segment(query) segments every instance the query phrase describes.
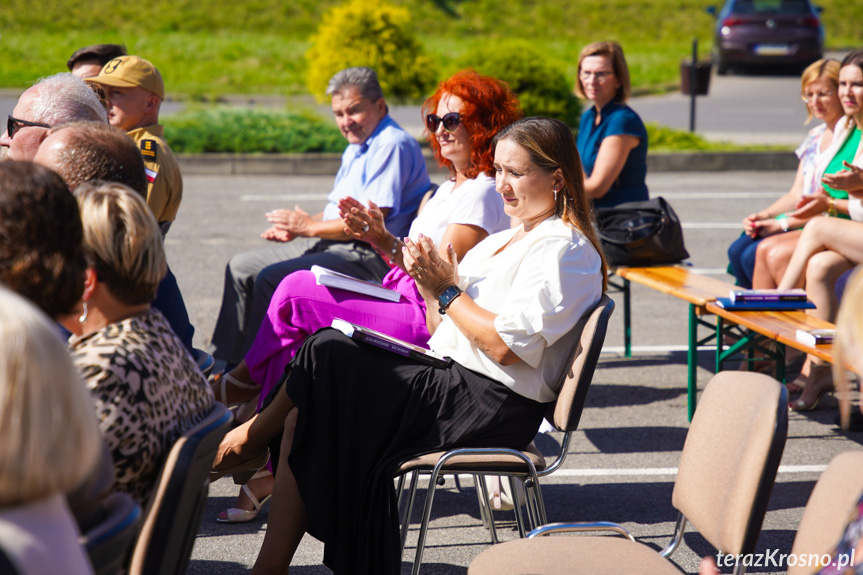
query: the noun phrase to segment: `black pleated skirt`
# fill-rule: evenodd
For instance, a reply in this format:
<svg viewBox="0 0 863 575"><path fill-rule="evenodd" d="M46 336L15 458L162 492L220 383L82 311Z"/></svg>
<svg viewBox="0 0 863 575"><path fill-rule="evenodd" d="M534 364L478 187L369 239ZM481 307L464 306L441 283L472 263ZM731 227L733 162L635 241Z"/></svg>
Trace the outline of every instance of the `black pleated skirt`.
<svg viewBox="0 0 863 575"><path fill-rule="evenodd" d="M338 575L394 575L400 572L399 526L393 477L397 464L411 456L458 446L523 448L533 439L547 407L511 391L508 387L454 363L445 368L429 367L390 352L355 341L332 329L324 329L309 337L287 370L286 391L298 408L298 422L289 460L309 516L309 533L325 543L324 563ZM271 445L272 454L279 453L278 441Z"/></svg>

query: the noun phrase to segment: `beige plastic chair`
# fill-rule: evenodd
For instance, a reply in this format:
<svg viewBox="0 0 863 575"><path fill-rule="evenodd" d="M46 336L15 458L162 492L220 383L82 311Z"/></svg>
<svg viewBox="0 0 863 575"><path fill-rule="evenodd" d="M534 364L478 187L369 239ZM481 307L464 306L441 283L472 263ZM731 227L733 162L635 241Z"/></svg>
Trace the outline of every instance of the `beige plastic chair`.
<svg viewBox="0 0 863 575"><path fill-rule="evenodd" d="M681 573L680 569L668 559L682 541L687 521L691 522L709 543L726 554L749 554L755 550L787 435L787 391L776 380L758 373L730 371L715 375L703 393L685 441L671 503L680 512L673 540L660 553L636 541L623 527L612 523L562 523L543 526L531 532L529 537L495 546L480 554L469 566L468 575L600 575ZM541 537L556 531L604 531L621 532L625 537L578 536L566 537ZM746 568L741 563L734 572L742 574Z"/></svg>
<svg viewBox="0 0 863 575"><path fill-rule="evenodd" d="M858 501L863 490L863 452L856 451L842 453L836 456L821 475L813 490L808 501L791 550L791 555L802 556L830 554L844 533L850 512ZM788 575L810 575L813 571L811 564L804 563L788 566Z"/></svg>
<svg viewBox="0 0 863 575"><path fill-rule="evenodd" d="M208 495L209 473L219 445L224 435L230 428L232 416L222 404L215 402L211 412L200 423L183 434L175 443L167 457L159 477L146 514L141 532L135 544L128 573L132 575L182 575L186 573L190 557Z"/></svg>
<svg viewBox="0 0 863 575"><path fill-rule="evenodd" d="M419 573L436 485L443 484L443 475L465 473L481 477L476 482L481 493L481 512L491 531L493 544L497 541L491 511L487 508L488 496L486 485L482 477L489 475L508 476L512 482L516 520L521 536L526 532L520 506L524 505L531 528L546 521L539 479L552 473L561 467L567 455L572 433L577 428L605 337L609 318L614 308L614 302L604 294L596 307L582 318L561 344L571 346L569 369L565 371L557 400L549 405L546 418L559 431L565 432L559 453L549 464L532 443L525 451L502 448L466 448L420 455L403 462L397 469L399 500L402 522L402 551L404 548L419 474L430 474L412 574ZM404 478L413 471L406 504L402 501ZM522 489L526 495L525 501L520 495Z"/></svg>

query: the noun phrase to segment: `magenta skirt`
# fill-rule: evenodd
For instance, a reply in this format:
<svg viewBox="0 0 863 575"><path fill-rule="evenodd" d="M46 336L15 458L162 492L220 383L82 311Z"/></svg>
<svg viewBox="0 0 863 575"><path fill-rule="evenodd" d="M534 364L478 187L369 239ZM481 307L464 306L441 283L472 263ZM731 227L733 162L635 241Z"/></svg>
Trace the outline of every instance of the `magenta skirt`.
<svg viewBox="0 0 863 575"><path fill-rule="evenodd" d="M262 385L261 402L276 384L283 379L285 369L308 336L321 328L330 326L333 319L337 317L425 347L430 337L426 325L426 307L413 279L398 267L393 267L383 281L383 286L397 291L402 295L398 302L390 302L344 290L317 285L314 275L309 271L298 271L289 275L280 283L269 305L268 311L251 348L245 358L252 380Z"/></svg>

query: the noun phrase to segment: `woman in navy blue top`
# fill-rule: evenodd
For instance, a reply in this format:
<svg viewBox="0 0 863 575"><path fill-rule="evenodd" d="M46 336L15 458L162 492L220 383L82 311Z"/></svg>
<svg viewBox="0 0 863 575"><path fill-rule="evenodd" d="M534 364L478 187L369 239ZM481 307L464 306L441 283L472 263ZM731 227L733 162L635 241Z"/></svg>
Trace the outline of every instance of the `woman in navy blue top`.
<svg viewBox="0 0 863 575"><path fill-rule="evenodd" d="M594 207L610 207L625 202L648 200L648 191L645 180L647 170L646 161L648 141L645 127L639 116L625 104L631 92L629 73L622 48L616 42L597 42L586 46L579 55L577 80L575 91L577 95L594 103L581 116L577 145L586 177L585 186L588 197L592 199Z"/></svg>

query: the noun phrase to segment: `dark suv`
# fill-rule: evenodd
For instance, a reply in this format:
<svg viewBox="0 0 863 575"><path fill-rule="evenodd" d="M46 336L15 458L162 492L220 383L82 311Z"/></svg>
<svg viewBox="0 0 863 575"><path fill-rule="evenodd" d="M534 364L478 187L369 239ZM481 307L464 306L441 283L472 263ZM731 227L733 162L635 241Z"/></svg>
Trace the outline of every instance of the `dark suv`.
<svg viewBox="0 0 863 575"><path fill-rule="evenodd" d="M821 9L812 5L808 0L729 0L717 14L715 6L708 7L707 11L716 17L713 57L718 74L725 75L732 64L792 64L804 66L822 57L824 33L819 14Z"/></svg>

